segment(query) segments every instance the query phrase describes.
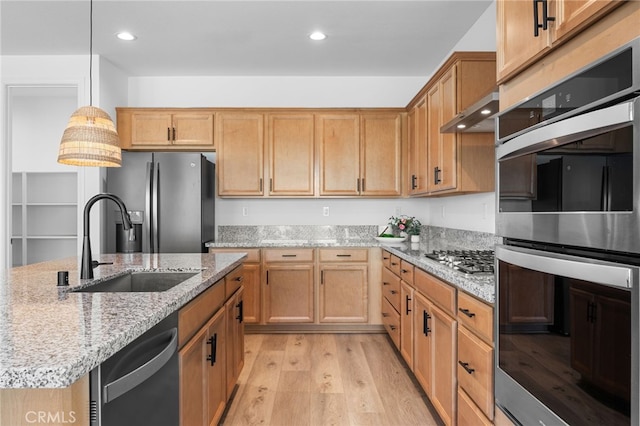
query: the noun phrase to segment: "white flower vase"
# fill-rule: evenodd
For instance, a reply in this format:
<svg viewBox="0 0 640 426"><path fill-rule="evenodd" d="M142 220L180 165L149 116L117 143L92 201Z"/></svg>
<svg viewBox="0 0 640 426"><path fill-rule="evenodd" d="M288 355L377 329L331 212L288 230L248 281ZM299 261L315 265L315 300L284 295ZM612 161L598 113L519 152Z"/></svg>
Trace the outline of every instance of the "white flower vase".
<svg viewBox="0 0 640 426"><path fill-rule="evenodd" d="M420 239L420 236L418 235L411 235L411 242L414 243L419 243Z"/></svg>

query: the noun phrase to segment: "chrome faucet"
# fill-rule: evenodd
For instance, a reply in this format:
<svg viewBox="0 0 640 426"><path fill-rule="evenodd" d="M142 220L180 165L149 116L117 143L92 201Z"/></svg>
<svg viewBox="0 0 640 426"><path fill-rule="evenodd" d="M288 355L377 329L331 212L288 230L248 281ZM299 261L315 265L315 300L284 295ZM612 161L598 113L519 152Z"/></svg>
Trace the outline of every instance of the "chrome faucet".
<svg viewBox="0 0 640 426"><path fill-rule="evenodd" d="M81 270L81 279L90 279L94 277L93 273L93 269L101 263L92 261L91 249L89 233L90 229L90 218L89 216L91 208L95 203L101 199L109 199L115 202L119 207L122 217L124 230L132 230L132 225L131 220L126 207L121 199L113 194L104 193L102 194L97 194L88 200L84 208L84 229L82 255Z"/></svg>

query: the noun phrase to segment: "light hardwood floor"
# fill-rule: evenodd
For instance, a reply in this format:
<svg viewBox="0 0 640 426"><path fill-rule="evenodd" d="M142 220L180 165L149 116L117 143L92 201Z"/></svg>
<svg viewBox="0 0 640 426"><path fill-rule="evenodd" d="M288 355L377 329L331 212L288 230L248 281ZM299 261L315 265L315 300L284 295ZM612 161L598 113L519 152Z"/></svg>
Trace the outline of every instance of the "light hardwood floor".
<svg viewBox="0 0 640 426"><path fill-rule="evenodd" d="M223 425L301 426L340 425L382 425L386 426L435 425L441 424L423 392L385 334L246 334L245 339L245 364L239 379L235 394L222 420Z"/></svg>

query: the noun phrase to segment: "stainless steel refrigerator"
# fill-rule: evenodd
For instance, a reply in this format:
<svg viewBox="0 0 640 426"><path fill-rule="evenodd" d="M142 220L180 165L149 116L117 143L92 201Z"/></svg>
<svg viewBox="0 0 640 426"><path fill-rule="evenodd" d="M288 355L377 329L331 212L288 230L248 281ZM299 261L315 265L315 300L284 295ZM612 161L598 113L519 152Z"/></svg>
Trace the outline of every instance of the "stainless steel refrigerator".
<svg viewBox="0 0 640 426"><path fill-rule="evenodd" d="M106 203L106 230L107 252L130 251L141 251L147 253L190 253L206 251L205 243L214 240L215 230L214 216L215 196L215 165L199 153L174 153L122 152L122 168L107 168L107 191L120 197L132 215L136 234L134 240L141 242L136 250L123 250L121 241L126 232L118 224L121 220L117 211ZM127 237L127 246L136 246L131 244L132 237Z"/></svg>

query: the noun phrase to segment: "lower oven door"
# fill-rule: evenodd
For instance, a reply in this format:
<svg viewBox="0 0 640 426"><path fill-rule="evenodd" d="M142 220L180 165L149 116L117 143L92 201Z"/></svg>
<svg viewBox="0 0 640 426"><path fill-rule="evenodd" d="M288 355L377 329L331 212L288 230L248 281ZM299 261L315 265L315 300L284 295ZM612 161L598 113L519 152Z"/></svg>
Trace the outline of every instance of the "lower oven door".
<svg viewBox="0 0 640 426"><path fill-rule="evenodd" d="M495 386L496 404L515 421L524 425L637 425L640 419L638 414L639 342L638 290L639 268L631 265L513 246L498 245L495 252L497 265L496 318L496 369Z"/></svg>

